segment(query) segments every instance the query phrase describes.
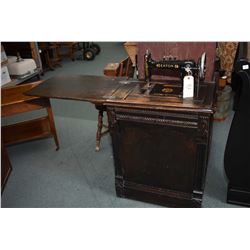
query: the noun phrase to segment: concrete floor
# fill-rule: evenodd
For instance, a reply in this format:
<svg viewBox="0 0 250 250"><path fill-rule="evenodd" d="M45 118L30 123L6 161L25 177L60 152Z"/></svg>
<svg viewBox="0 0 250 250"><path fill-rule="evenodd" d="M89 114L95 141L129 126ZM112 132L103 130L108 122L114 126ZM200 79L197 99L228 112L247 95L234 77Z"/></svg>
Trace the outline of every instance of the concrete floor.
<svg viewBox="0 0 250 250"><path fill-rule="evenodd" d="M102 139L102 148L100 152L95 153L95 137L97 122L97 112L92 104L76 101L52 100L52 106L55 117L55 121L60 142L60 150L55 152L55 145L52 139L46 139L29 142L8 147L8 151L13 168L13 170L2 196L1 207L161 207L155 205L116 197L114 182L114 166L109 134ZM224 173L223 160L225 145L233 114L232 112L226 121L214 124L214 128L203 203L203 207L238 207L226 203L227 180ZM44 80L58 74L87 74L102 75L104 66L110 62L118 62L126 57L126 53L121 43L100 43L102 50L94 61L74 61L64 60L62 68L45 73ZM43 114L44 112L33 112L2 120L3 124L10 123Z"/></svg>

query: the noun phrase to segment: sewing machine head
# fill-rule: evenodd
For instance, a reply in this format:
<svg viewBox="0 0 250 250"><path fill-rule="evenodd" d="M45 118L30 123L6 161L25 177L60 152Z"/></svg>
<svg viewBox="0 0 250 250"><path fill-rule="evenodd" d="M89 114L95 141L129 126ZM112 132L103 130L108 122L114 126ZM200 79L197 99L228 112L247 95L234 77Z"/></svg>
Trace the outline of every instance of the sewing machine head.
<svg viewBox="0 0 250 250"><path fill-rule="evenodd" d="M176 58L170 58L163 57L163 59L159 61L152 60L151 53L147 50L144 57L145 79L146 83L146 88L151 89L150 94L173 95L177 96L182 97L183 91L184 80L186 76L190 76L194 77L196 85L196 92L199 93L199 83L200 79L205 79L205 70L206 72L205 66L206 56L205 51L199 59L197 63L193 60L176 60ZM154 84L152 89L152 79L151 79L153 71L157 71L159 75L160 74L165 76L171 71L177 72L181 80L179 84L175 86L172 85L172 88L168 87L167 88L168 84Z"/></svg>

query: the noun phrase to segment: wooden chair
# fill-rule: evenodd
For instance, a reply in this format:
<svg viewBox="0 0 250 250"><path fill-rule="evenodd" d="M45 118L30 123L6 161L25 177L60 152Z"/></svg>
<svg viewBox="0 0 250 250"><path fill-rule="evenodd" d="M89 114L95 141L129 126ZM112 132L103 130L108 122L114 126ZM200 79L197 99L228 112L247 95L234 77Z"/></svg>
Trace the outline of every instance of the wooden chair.
<svg viewBox="0 0 250 250"><path fill-rule="evenodd" d="M103 124L103 114L106 110L106 107L102 105L97 105L95 106L98 111L98 120L96 136L96 146L95 150L98 151L100 151L100 144L102 136L103 136L109 132L108 125ZM103 127L107 129L104 131L102 131Z"/></svg>
<svg viewBox="0 0 250 250"><path fill-rule="evenodd" d="M121 63L110 63L105 66L104 71L104 75L108 76L123 77L133 77L134 72L134 68L131 61L130 57L129 57L119 62ZM98 110L98 122L96 136L96 151L100 151L100 147L101 137L103 136L109 132L108 127L107 125L103 124L103 114L106 110L105 106L96 105L96 109ZM102 132L103 127L107 129L103 131Z"/></svg>
<svg viewBox="0 0 250 250"><path fill-rule="evenodd" d="M123 60L119 63L110 63L105 66L104 71L104 75L109 76L114 76L119 77L117 76L124 77L133 77L134 72L134 68L131 60L129 56L128 58L127 58Z"/></svg>
<svg viewBox="0 0 250 250"><path fill-rule="evenodd" d="M130 58L131 57L129 57L124 60L120 62L119 67L120 65L119 69L119 73L118 76L123 77L121 76L128 77L133 77L134 70L132 62Z"/></svg>
<svg viewBox="0 0 250 250"><path fill-rule="evenodd" d="M41 51L41 57L43 65L43 73L44 73L48 70L52 70L52 71L57 67L61 67L61 63L60 62L61 60L59 52L59 46L55 43L44 42L40 42L39 44L39 48Z"/></svg>
<svg viewBox="0 0 250 250"><path fill-rule="evenodd" d="M56 43L57 45L58 47L59 45L60 51L60 56L61 58L64 57L71 59L73 62L75 59L75 53L77 50L77 48L78 42L60 42ZM67 52L62 53L61 50L62 48L67 50L65 51Z"/></svg>

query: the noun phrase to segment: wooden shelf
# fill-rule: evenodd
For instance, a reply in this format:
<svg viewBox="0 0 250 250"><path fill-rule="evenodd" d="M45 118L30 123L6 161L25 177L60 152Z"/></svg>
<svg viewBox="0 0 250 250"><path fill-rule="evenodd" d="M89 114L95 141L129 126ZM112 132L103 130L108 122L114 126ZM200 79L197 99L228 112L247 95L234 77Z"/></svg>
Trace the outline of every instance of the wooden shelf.
<svg viewBox="0 0 250 250"><path fill-rule="evenodd" d="M29 83L18 86L6 88L5 87L2 91L1 100L2 114L0 115L4 116L3 114L5 113L4 110L7 107L14 104L27 102L36 99L42 99L38 97L25 95L24 92L25 92L40 84L43 81L36 81L38 82ZM18 107L17 111L20 112L20 108ZM7 112L7 115L10 115L10 112ZM17 90L18 88L18 92Z"/></svg>
<svg viewBox="0 0 250 250"><path fill-rule="evenodd" d="M23 84L17 86L2 88L1 95L1 117L7 117L35 110L46 109L47 111L47 115L39 118L20 122L14 124L3 126L1 128L2 135L1 140L2 151L1 168L2 174L1 178L2 184L2 192L7 180L9 175L11 171L11 167L6 149L5 148L6 146L32 140L53 137L56 145L56 150L60 149L59 148L59 144L57 136L56 131L51 105L49 99L32 96L25 95L26 91L27 91L40 84L41 81L31 83Z"/></svg>
<svg viewBox="0 0 250 250"><path fill-rule="evenodd" d="M57 138L53 115L49 99L45 98L41 98L34 96L30 96L23 94L27 91L40 84L42 81L36 81L38 82L29 83L7 88L3 88L1 95L2 99L1 106L1 117L6 117L18 114L35 110L46 109L47 111L47 115L39 118L21 122L5 126L2 126L2 141L4 145L8 145L22 142L41 138L54 137L55 142L58 150L59 146L59 143Z"/></svg>
<svg viewBox="0 0 250 250"><path fill-rule="evenodd" d="M2 138L3 142L5 145L9 145L23 142L41 138L49 137L53 137L53 135L51 131L48 117L43 117L41 118L35 119L17 123L15 124L4 126L2 128Z"/></svg>

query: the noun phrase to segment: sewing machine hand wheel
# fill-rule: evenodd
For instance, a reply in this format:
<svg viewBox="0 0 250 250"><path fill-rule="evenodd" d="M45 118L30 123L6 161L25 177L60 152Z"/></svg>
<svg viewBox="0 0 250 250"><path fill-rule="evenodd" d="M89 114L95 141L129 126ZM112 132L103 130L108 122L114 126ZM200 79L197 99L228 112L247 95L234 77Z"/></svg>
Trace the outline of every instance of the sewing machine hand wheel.
<svg viewBox="0 0 250 250"><path fill-rule="evenodd" d="M198 61L199 77L200 79L204 79L205 78L206 66L206 53L204 52L201 57L200 57Z"/></svg>

